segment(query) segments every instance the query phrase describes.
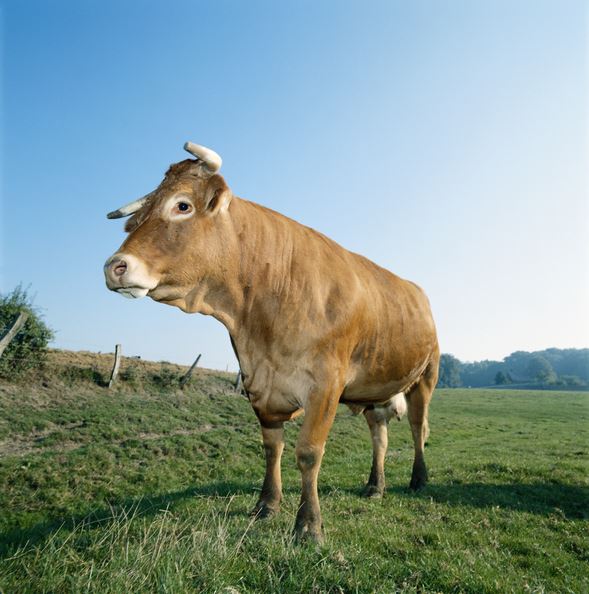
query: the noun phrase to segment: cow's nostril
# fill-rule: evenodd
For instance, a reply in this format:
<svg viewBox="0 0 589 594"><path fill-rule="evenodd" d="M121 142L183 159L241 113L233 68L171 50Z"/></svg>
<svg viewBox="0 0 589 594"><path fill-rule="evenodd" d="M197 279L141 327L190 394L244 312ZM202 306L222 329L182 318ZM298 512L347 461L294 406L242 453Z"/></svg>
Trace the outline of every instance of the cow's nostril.
<svg viewBox="0 0 589 594"><path fill-rule="evenodd" d="M121 276L125 273L127 269L127 265L125 261L120 261L115 264L113 271L116 276Z"/></svg>

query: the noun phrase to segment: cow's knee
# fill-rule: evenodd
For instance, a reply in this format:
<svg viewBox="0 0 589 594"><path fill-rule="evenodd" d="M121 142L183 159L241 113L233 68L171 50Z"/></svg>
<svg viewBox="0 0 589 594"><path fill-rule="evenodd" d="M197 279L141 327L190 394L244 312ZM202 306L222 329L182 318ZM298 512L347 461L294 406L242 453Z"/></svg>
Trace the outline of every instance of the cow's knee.
<svg viewBox="0 0 589 594"><path fill-rule="evenodd" d="M297 446L295 453L298 467L301 472L312 470L320 463L323 453L323 448L309 445Z"/></svg>

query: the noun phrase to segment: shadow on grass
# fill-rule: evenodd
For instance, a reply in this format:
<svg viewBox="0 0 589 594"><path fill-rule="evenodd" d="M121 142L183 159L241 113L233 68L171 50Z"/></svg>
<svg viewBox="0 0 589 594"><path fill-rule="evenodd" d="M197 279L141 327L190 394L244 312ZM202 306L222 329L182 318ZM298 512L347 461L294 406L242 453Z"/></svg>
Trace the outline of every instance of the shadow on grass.
<svg viewBox="0 0 589 594"><path fill-rule="evenodd" d="M387 497L432 499L436 502L457 506L465 505L484 509L494 507L542 515L558 514L567 519L589 519L589 488L558 483L502 484L471 483L467 484L430 484L423 490L416 493L400 486L387 488ZM0 534L0 559L13 554L15 547L28 543L34 545L43 541L62 528L70 530L81 525L93 528L110 524L117 511L125 511L131 514L146 517L154 516L165 509L172 509L178 504L195 497L216 497L223 498L245 494L252 496L252 507L259 484L230 481L221 481L169 493L114 501L85 514L53 518L24 529L15 528ZM362 489L340 489L324 484L320 491L320 498L337 497L339 492L359 496ZM298 491L295 487L284 490L285 492ZM228 515L239 515L235 512Z"/></svg>
<svg viewBox="0 0 589 594"><path fill-rule="evenodd" d="M541 515L548 515L559 514L568 519L589 519L589 488L579 485L556 483L536 483L526 484L518 483L496 484L481 483L449 484L440 484L430 483L423 491L415 493L401 487L393 487L387 490L390 495L408 497L423 497L432 498L435 502L448 504L454 506L462 505L483 508L496 507Z"/></svg>
<svg viewBox="0 0 589 594"><path fill-rule="evenodd" d="M55 517L24 529L14 528L0 533L0 560L14 553L14 548L25 544L34 545L42 542L60 529L71 530L82 525L93 528L107 526L115 519L117 512L125 511L131 515L145 517L153 516L165 509L172 509L178 504L188 499L201 497L205 498L212 497L226 498L237 494L252 494L252 507L257 483L240 483L231 481L218 482L164 494L112 501L88 513Z"/></svg>

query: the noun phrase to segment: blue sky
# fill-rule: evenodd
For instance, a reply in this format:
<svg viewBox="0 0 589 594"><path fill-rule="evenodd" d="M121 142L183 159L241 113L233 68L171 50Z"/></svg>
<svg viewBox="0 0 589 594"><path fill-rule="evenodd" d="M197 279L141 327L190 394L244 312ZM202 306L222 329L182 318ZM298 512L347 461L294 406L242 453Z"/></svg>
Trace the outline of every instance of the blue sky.
<svg viewBox="0 0 589 594"><path fill-rule="evenodd" d="M235 194L265 204L323 232L343 245L424 286L432 303L443 350L466 360L500 358L517 349L589 346L589 220L588 15L585 1L504 1L263 2L45 1L2 1L2 185L0 290L9 291L19 282L30 286L49 324L56 330L56 347L108 351L121 342L125 354L187 363L201 351L205 367L236 368L226 331L216 320L184 313L148 300L129 301L105 290L101 264L123 241L122 222L107 221L105 213L155 188L169 164L182 159L185 139L212 147L225 159L222 172Z"/></svg>

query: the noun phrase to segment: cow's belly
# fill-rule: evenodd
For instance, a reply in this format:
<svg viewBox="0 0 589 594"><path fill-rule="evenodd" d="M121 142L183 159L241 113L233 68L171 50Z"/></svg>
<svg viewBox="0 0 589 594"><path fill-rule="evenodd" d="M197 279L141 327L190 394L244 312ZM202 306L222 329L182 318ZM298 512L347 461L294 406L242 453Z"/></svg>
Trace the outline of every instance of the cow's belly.
<svg viewBox="0 0 589 594"><path fill-rule="evenodd" d="M346 386L341 397L341 401L347 403L374 403L383 402L389 400L391 396L401 392L405 392L411 385L412 382L402 381L391 381L386 383L367 384L362 382L357 382Z"/></svg>
<svg viewBox="0 0 589 594"><path fill-rule="evenodd" d="M392 371L388 379L384 379L382 371L377 374L368 372L360 366L351 366L349 371L345 389L342 394L341 401L353 403L376 403L388 401L394 394L405 393L420 379L426 367L430 357L426 357L411 369L400 377L396 377Z"/></svg>

